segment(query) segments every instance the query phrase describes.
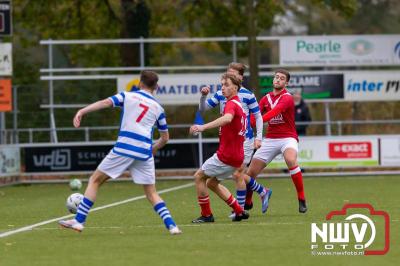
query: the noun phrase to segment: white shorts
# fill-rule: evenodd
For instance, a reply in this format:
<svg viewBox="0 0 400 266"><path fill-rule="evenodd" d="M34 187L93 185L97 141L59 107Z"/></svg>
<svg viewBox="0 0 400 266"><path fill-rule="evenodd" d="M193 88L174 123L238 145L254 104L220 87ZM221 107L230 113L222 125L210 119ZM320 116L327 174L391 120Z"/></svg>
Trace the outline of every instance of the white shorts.
<svg viewBox="0 0 400 266"><path fill-rule="evenodd" d="M244 142L244 162L242 162L246 165L249 164L252 158L254 151L254 138L250 139L246 138Z"/></svg>
<svg viewBox="0 0 400 266"><path fill-rule="evenodd" d="M127 170L129 171L134 183L139 184L155 184L155 173L154 156L145 161L143 161L132 158L119 155L116 154L111 150L98 166L98 169L109 176L113 179L115 179L122 175L123 172Z"/></svg>
<svg viewBox="0 0 400 266"><path fill-rule="evenodd" d="M256 151L253 157L264 162L264 163L269 164L277 155L282 154L283 154L286 149L290 148L294 149L298 152L298 143L296 139L290 137L288 138L277 138L279 139L265 138L263 139L261 147Z"/></svg>
<svg viewBox="0 0 400 266"><path fill-rule="evenodd" d="M206 175L210 177L225 178L231 175L236 169L235 167L226 164L219 160L219 159L216 153L214 153L213 156L206 160L201 167L201 171L202 169Z"/></svg>

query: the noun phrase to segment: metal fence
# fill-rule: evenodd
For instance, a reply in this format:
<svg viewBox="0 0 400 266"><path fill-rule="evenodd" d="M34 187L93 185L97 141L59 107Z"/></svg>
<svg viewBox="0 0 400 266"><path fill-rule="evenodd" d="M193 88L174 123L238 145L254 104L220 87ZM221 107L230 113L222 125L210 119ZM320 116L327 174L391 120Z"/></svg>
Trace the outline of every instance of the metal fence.
<svg viewBox="0 0 400 266"><path fill-rule="evenodd" d="M57 130L60 135L63 133L74 133L75 138L74 138L73 142L80 141L84 142L99 141L110 141L110 138L101 138L99 139L97 134L99 131L106 136L113 135L117 136L119 128L119 126L95 126L93 127L82 127L78 128L70 127L59 127L55 129L49 128L24 128L8 129L0 131L1 144L35 143L40 142L51 142L51 134L53 130ZM310 127L324 127L324 135L329 136L335 136L352 135L350 134L343 134L344 128L347 126L366 126L373 127L375 130L367 134L382 134L382 125L387 125L398 126L400 130L400 120L355 120L351 121L343 120L337 121L328 121L295 122L298 125L306 125ZM191 125L192 124L177 124L175 125L169 125L171 137L173 138L175 130L184 130L188 131ZM43 140L38 142L38 135L43 136L44 133L48 137ZM68 137L59 139L60 142L69 142ZM96 139L92 136L96 134ZM187 138L191 138L189 134ZM385 133L390 135L390 132ZM111 133L109 134L104 134L105 133Z"/></svg>

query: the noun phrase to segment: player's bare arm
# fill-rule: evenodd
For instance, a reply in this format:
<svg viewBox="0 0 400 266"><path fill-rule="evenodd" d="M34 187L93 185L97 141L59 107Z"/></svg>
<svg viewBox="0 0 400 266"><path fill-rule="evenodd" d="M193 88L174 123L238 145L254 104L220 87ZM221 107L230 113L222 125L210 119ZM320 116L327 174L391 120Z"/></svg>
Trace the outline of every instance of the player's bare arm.
<svg viewBox="0 0 400 266"><path fill-rule="evenodd" d="M209 129L223 126L229 123L233 120L233 115L229 113L228 113L223 116L213 121L203 125L195 125L191 126L190 131L191 134L194 134L205 131L205 130Z"/></svg>
<svg viewBox="0 0 400 266"><path fill-rule="evenodd" d="M169 139L169 135L168 131L161 131L160 134L160 138L153 144L152 151L153 155L155 155L157 151L166 145Z"/></svg>
<svg viewBox="0 0 400 266"><path fill-rule="evenodd" d="M74 117L73 122L74 127L77 128L79 127L83 116L87 114L88 113L103 109L108 108L112 106L112 102L111 100L107 98L108 99L101 100L87 106L79 110L78 111Z"/></svg>

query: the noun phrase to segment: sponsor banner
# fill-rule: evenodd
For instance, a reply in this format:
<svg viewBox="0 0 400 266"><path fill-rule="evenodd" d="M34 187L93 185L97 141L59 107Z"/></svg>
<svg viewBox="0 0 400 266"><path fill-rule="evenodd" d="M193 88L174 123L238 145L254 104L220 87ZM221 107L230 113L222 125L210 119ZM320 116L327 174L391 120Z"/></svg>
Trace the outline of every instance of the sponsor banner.
<svg viewBox="0 0 400 266"><path fill-rule="evenodd" d="M102 146L64 146L42 147L29 147L25 148L25 172L57 172L82 171L95 170L101 161L108 153L112 147L107 145Z"/></svg>
<svg viewBox="0 0 400 266"><path fill-rule="evenodd" d="M221 80L220 82L221 74L219 73L214 73L193 74L159 74L159 88L156 92L155 98L163 105L198 105L201 94L200 91L201 87L208 85L211 90L210 95L216 92L221 86ZM118 77L117 82L118 92L134 90L138 88L139 80L139 76L129 76L126 75Z"/></svg>
<svg viewBox="0 0 400 266"><path fill-rule="evenodd" d="M363 137L340 137L318 138L304 138L300 139L298 157L299 163L301 167L316 167L320 168L327 167L344 167L377 166L379 165L378 138L374 137ZM282 156L280 155L271 162L268 167L277 168L286 168L286 165Z"/></svg>
<svg viewBox="0 0 400 266"><path fill-rule="evenodd" d="M0 175L20 174L20 151L18 147L1 146L0 149Z"/></svg>
<svg viewBox="0 0 400 266"><path fill-rule="evenodd" d="M94 146L63 146L41 147L31 147L25 148L25 172L58 172L81 171L91 171L95 170L102 160L108 153L112 149L113 145L98 145ZM163 149L159 150L155 156L155 163L156 169L198 168L198 144L188 143L186 144L167 144ZM214 149L217 144L209 143L204 144L204 154L214 153Z"/></svg>
<svg viewBox="0 0 400 266"><path fill-rule="evenodd" d="M11 76L12 74L12 44L10 43L0 43L0 76Z"/></svg>
<svg viewBox="0 0 400 266"><path fill-rule="evenodd" d="M11 35L12 33L11 13L11 5L10 0L6 1L7 0L2 0L4 1L0 1L0 36L4 36Z"/></svg>
<svg viewBox="0 0 400 266"><path fill-rule="evenodd" d="M381 165L384 166L396 166L396 167L400 166L400 136L396 137L382 137L380 142L381 148L380 153L380 157Z"/></svg>
<svg viewBox="0 0 400 266"><path fill-rule="evenodd" d="M334 35L330 36L303 36L281 37L280 42L280 65L305 66L309 65L318 66L336 65L340 66L345 65L396 65L400 64L400 35Z"/></svg>
<svg viewBox="0 0 400 266"><path fill-rule="evenodd" d="M345 86L344 88L345 100L350 101L391 101L400 100L400 71L361 71L359 72L346 72L344 76L345 76Z"/></svg>
<svg viewBox="0 0 400 266"><path fill-rule="evenodd" d="M344 99L343 89L343 85L344 79L342 73L335 73L313 74L305 74L293 72L290 79L288 87L287 87L289 91L300 91L304 99ZM261 92L265 93L269 92L273 90L273 77L272 73L260 72L260 84ZM247 78L246 76L244 84L247 84Z"/></svg>
<svg viewBox="0 0 400 266"><path fill-rule="evenodd" d="M11 111L12 111L12 91L11 80L9 79L1 79L0 82L0 112Z"/></svg>
<svg viewBox="0 0 400 266"><path fill-rule="evenodd" d="M191 168L199 168L198 161L199 161L198 156L198 144L194 143L188 143L186 144L168 144L160 150L158 150L155 156L155 161L156 169L170 169Z"/></svg>

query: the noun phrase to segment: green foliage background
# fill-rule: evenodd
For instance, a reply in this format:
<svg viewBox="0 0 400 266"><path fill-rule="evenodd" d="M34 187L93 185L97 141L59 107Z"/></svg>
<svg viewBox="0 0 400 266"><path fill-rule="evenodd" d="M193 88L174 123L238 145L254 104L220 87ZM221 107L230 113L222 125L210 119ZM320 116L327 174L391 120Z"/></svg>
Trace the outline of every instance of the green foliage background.
<svg viewBox="0 0 400 266"><path fill-rule="evenodd" d="M286 1L264 0L257 1L249 0L243 1L212 0L204 1L170 0L161 1L153 0L59 0L55 1L39 0L13 0L13 35L3 41L12 41L14 66L13 85L18 87L18 127L23 128L49 127L48 111L39 106L48 103L48 82L40 81L40 69L48 66L48 48L39 44L40 40L53 39L104 39L148 37L152 38L173 37L228 36L246 36L248 29L246 5L249 1L254 5L257 35L296 34L293 28L279 30L279 17L290 16L296 25L305 27L305 34L315 35L326 34L375 34L400 33L400 7L395 0L370 1L366 0L298 0ZM179 65L215 65L228 64L232 59L231 43L179 43L177 44L146 44L146 65L154 66ZM53 47L55 68L74 67L90 67L139 66L138 45L57 45ZM55 104L89 103L116 93L116 83L111 80L92 80L90 81L54 81ZM331 104L332 119L350 120L355 119L399 119L399 102L386 102L384 103L343 103ZM194 106L166 107L169 123L192 123L196 109L195 105ZM85 126L118 126L118 111L106 113L91 114L85 121ZM276 43L260 43L258 45L259 62L263 64L276 63ZM398 127L392 126L378 128L346 126L343 133L350 134L381 133L398 133ZM75 109L56 109L56 122L58 127L72 127L71 122ZM322 104L311 104L312 120L325 120ZM238 60L248 64L248 43L238 43ZM116 132L104 132L97 133L94 138L112 139ZM318 126L309 128L309 134L324 134L324 127ZM82 133L67 133L64 140L76 140L82 137ZM7 128L12 128L12 113L6 114ZM174 137L187 137L186 130L178 130ZM206 121L216 116L217 112L206 113ZM48 133L38 137L38 141L48 141ZM121 74L137 74L137 72L117 72ZM207 133L215 137L215 132ZM307 70L305 67L295 70Z"/></svg>

